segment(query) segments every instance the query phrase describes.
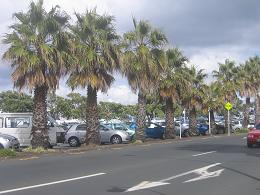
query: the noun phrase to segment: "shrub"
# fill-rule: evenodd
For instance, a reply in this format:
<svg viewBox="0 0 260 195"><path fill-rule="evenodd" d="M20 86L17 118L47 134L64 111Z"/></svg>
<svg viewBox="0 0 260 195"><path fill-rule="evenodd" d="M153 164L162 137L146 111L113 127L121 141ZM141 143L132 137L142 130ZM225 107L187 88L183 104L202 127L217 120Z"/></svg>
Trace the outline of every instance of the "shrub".
<svg viewBox="0 0 260 195"><path fill-rule="evenodd" d="M0 149L0 157L11 157L16 156L16 152L14 150L10 149Z"/></svg>

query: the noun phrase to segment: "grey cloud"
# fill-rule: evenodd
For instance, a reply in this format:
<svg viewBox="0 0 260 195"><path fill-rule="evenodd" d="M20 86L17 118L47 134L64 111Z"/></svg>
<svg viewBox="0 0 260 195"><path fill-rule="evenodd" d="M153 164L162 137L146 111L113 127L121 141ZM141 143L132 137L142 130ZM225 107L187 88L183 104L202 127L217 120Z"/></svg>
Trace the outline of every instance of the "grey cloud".
<svg viewBox="0 0 260 195"><path fill-rule="evenodd" d="M140 17L148 19L156 25L161 27L165 31L169 38L171 43L180 46L196 46L201 47L226 44L258 44L258 34L260 33L260 29L256 31L256 26L260 26L260 14L259 9L260 5L260 1L256 0L228 0L230 1L222 0L176 0L174 1L168 0L162 1L147 1L146 6L143 11L135 13ZM249 36L251 39L246 40Z"/></svg>

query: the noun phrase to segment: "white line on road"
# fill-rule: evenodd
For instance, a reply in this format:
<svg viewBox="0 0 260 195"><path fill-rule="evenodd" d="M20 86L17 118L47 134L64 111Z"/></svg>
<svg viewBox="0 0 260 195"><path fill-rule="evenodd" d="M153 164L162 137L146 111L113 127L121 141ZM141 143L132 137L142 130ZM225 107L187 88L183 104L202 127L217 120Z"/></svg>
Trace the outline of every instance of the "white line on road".
<svg viewBox="0 0 260 195"><path fill-rule="evenodd" d="M217 151L211 151L209 152L201 153L193 155L192 156L194 157L203 155L208 154L215 153Z"/></svg>
<svg viewBox="0 0 260 195"><path fill-rule="evenodd" d="M89 175L73 178L62 180L46 183L35 185L24 187L18 188L2 191L0 191L0 194L4 194L13 192L26 190L28 189L37 188L45 186L53 185L61 183L63 183L72 181L79 180L83 179L97 176L107 174L105 173L98 173L90 175Z"/></svg>

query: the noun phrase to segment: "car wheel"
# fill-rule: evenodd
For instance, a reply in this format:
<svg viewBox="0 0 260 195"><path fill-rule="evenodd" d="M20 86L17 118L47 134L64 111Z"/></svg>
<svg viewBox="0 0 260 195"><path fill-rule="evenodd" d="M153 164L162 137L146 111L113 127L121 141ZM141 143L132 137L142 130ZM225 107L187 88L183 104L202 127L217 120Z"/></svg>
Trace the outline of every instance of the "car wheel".
<svg viewBox="0 0 260 195"><path fill-rule="evenodd" d="M236 128L235 131L236 132L240 131L240 128Z"/></svg>
<svg viewBox="0 0 260 195"><path fill-rule="evenodd" d="M72 137L70 138L69 138L68 142L71 147L76 147L80 146L80 143L78 138L76 137Z"/></svg>
<svg viewBox="0 0 260 195"><path fill-rule="evenodd" d="M115 135L113 136L112 136L110 140L111 144L121 144L122 142L122 138L120 136L116 135Z"/></svg>
<svg viewBox="0 0 260 195"><path fill-rule="evenodd" d="M250 148L254 147L253 146L253 144L249 143L247 143L247 147Z"/></svg>

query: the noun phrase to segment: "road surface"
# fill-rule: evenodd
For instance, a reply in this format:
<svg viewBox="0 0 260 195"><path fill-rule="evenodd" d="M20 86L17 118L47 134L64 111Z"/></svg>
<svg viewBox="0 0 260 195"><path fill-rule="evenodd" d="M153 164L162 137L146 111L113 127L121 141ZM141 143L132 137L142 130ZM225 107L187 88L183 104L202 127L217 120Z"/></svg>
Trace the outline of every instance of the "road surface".
<svg viewBox="0 0 260 195"><path fill-rule="evenodd" d="M175 194L182 195L233 195L260 194L260 148L248 149L245 144L246 140L241 136L232 136L230 137L203 137L198 139L178 141L166 141L163 143L140 145L94 151L82 152L73 154L50 156L43 156L36 158L21 160L9 160L0 162L0 194L15 195L106 195L114 194L137 195L171 195Z"/></svg>

